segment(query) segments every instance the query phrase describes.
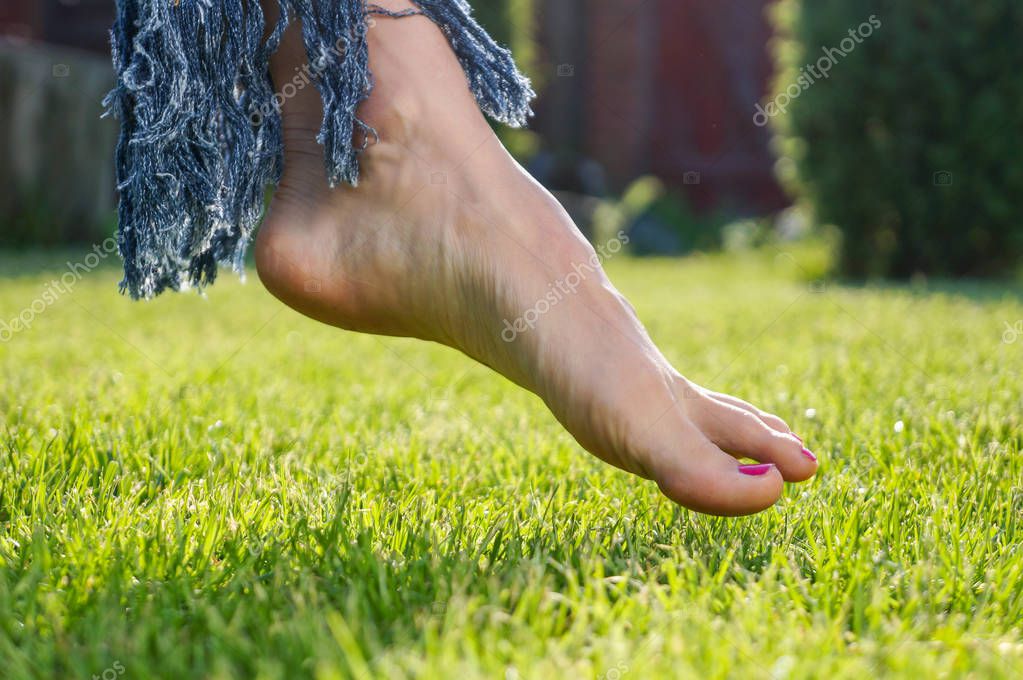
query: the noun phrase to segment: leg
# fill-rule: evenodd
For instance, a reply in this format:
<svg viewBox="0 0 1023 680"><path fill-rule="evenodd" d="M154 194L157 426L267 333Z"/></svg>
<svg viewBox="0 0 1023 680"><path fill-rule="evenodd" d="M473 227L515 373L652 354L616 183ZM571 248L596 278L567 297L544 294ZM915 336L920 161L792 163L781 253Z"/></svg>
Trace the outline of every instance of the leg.
<svg viewBox="0 0 1023 680"><path fill-rule="evenodd" d="M779 499L783 481L805 480L816 472L816 462L782 421L732 397L712 393L684 379L657 350L629 304L598 267L529 330L506 342L504 321L516 319L551 292L552 286L595 255L560 205L509 156L483 118L467 88L465 76L440 30L424 17L378 18L369 32L370 62L376 86L358 112L381 136L362 154L360 186L328 188L316 136L322 113L320 97L311 85L283 103L285 172L256 244L257 268L266 287L286 304L325 323L363 332L416 337L451 345L538 395L585 449L615 466L653 480L674 501L700 511L731 515L761 511ZM276 83L288 81L306 59L297 25L291 25L270 67ZM733 456L747 456L769 464L742 468ZM406 0L379 3L390 10L406 9Z"/></svg>

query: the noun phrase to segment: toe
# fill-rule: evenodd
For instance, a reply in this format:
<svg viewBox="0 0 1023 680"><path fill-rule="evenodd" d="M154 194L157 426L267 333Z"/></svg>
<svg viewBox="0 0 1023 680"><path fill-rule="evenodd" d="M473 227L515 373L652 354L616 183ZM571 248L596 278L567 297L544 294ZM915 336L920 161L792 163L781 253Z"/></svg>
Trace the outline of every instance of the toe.
<svg viewBox="0 0 1023 680"><path fill-rule="evenodd" d="M787 430L783 432L767 425L765 421L754 412L711 397L701 402L691 411L693 420L711 442L735 456L748 457L763 463L774 463L786 481L802 481L814 475L817 468L816 458L806 449L798 438Z"/></svg>
<svg viewBox="0 0 1023 680"><path fill-rule="evenodd" d="M650 433L659 444L651 452L651 471L662 492L673 501L691 509L711 514L731 516L751 514L768 508L779 499L783 486L783 479L777 468L771 464L745 467L706 438L693 423L687 421L684 417L673 414Z"/></svg>
<svg viewBox="0 0 1023 680"><path fill-rule="evenodd" d="M767 425L773 429L784 434L793 434L792 430L784 420L773 414L765 412L753 405L739 398L727 394L710 391L708 389L707 394L715 400L740 408L754 414Z"/></svg>

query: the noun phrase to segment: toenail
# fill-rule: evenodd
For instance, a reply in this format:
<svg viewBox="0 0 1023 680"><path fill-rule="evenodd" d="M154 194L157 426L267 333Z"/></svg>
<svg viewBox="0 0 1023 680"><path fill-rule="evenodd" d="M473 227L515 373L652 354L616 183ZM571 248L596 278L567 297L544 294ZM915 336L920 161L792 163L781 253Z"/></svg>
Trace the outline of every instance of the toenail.
<svg viewBox="0 0 1023 680"><path fill-rule="evenodd" d="M809 450L805 446L800 450L804 456L814 462L817 462L817 457Z"/></svg>
<svg viewBox="0 0 1023 680"><path fill-rule="evenodd" d="M762 464L740 465L738 469L741 473L754 476L760 476L765 474L775 467L774 464L768 463Z"/></svg>

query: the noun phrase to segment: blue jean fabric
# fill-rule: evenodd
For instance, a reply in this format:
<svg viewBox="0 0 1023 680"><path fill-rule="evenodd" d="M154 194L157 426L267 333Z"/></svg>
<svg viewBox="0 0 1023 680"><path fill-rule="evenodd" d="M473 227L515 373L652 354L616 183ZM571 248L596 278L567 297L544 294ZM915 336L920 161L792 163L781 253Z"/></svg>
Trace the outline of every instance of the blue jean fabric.
<svg viewBox="0 0 1023 680"><path fill-rule="evenodd" d="M103 103L120 120L121 132L116 154L119 206L118 244L125 266L120 289L137 299L153 297L166 289L199 288L214 282L219 264L229 264L241 274L245 251L263 212L265 188L279 179L283 163L280 111L282 96L268 74L269 59L289 23L299 17L309 64L301 73L317 87L325 108L318 140L324 149L326 175L332 187L342 182L358 185L360 151L352 138L374 141L376 134L355 112L372 88L366 32L376 15L396 16L364 0L280 0L280 18L269 30L258 0L119 0L111 38L116 84ZM509 52L496 44L473 18L465 0L412 0L416 8L398 15L420 14L440 26L466 73L468 85L482 110L494 119L515 126L525 123L533 94L529 81L518 71Z"/></svg>

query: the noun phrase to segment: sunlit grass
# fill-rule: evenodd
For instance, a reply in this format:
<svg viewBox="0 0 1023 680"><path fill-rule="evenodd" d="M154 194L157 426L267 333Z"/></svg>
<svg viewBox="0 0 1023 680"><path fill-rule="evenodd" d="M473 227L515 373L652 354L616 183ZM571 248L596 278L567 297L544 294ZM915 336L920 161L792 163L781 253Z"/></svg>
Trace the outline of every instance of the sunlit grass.
<svg viewBox="0 0 1023 680"><path fill-rule="evenodd" d="M613 260L609 268L671 360L691 379L759 403L787 419L822 459L817 479L788 489L780 505L755 517L722 520L678 510L648 484L606 467L580 450L534 398L450 350L424 343L355 335L318 325L277 304L253 277L243 286L226 273L205 299L184 293L137 305L116 294L117 270L102 266L32 318L32 326L0 345L0 675L6 678L221 677L654 678L1019 677L1023 671L1023 464L1020 410L1023 343L1002 337L1023 315L1020 299L993 285L901 289L813 284L810 258L772 253L669 261ZM0 256L0 320L8 321L36 299L73 254L39 260Z"/></svg>

